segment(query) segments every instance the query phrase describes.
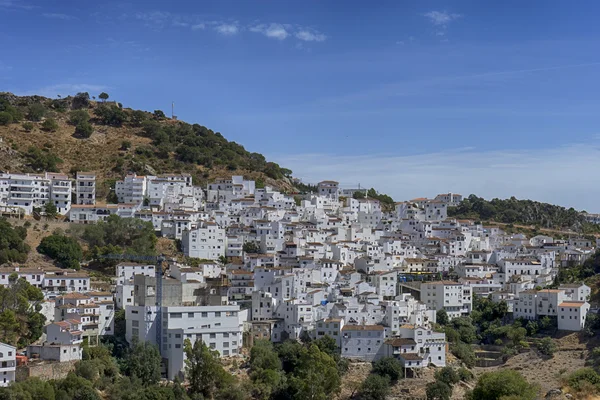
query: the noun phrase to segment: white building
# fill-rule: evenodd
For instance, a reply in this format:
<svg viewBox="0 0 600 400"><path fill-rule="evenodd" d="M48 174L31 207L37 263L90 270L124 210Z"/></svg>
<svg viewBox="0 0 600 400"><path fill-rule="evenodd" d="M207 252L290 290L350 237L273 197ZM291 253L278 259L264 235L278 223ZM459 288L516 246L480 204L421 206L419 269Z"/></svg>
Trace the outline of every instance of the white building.
<svg viewBox="0 0 600 400"><path fill-rule="evenodd" d="M467 315L471 312L472 306L472 292L471 287L457 282L445 281L422 282L421 289L421 301L429 308L436 310L445 309L450 319L453 318Z"/></svg>
<svg viewBox="0 0 600 400"><path fill-rule="evenodd" d="M0 343L0 387L7 387L10 383L15 381L16 367L16 348L4 343Z"/></svg>
<svg viewBox="0 0 600 400"><path fill-rule="evenodd" d="M381 325L344 325L342 329L341 350L342 356L346 358L357 359L365 361L374 361L384 356L384 342L387 336L386 328Z"/></svg>
<svg viewBox="0 0 600 400"><path fill-rule="evenodd" d="M210 260L216 260L225 255L226 247L226 238L225 229L219 227L216 223L210 222L202 222L198 228L190 230L183 231L181 240L183 253L188 257Z"/></svg>
<svg viewBox="0 0 600 400"><path fill-rule="evenodd" d="M222 357L239 355L242 345L243 324L248 312L241 312L238 305L227 305L225 306L179 306L162 308L162 321L163 331L161 355L167 359L167 377L171 380L185 371L184 340L189 339L192 343L197 340L202 340L210 348L218 351ZM156 322L157 306L126 306L126 339L131 343L134 337L142 341L148 341L158 344L156 337Z"/></svg>
<svg viewBox="0 0 600 400"><path fill-rule="evenodd" d="M21 208L27 216L32 214L34 208L38 208L43 209L48 202L52 202L56 207L59 214L63 215L67 214L71 206L71 181L65 174L45 173L40 175L30 174L18 174L2 173L0 176L0 205Z"/></svg>
<svg viewBox="0 0 600 400"><path fill-rule="evenodd" d="M96 177L95 173L77 172L76 179L76 204L81 205L95 205L96 191Z"/></svg>
<svg viewBox="0 0 600 400"><path fill-rule="evenodd" d="M148 178L145 176L138 176L134 174L129 174L121 181L117 181L115 189L119 203L142 204L147 193L147 186Z"/></svg>

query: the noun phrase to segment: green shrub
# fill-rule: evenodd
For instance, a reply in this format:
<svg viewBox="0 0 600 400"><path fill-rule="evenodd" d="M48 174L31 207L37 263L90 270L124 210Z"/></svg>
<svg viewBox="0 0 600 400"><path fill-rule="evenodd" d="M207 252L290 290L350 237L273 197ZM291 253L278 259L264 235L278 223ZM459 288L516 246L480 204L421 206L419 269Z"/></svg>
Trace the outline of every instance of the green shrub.
<svg viewBox="0 0 600 400"><path fill-rule="evenodd" d="M391 381L395 382L402 377L402 367L399 361L392 357L384 357L373 364L372 373L382 376L387 376Z"/></svg>
<svg viewBox="0 0 600 400"><path fill-rule="evenodd" d="M573 388L577 390L583 389L586 383L593 385L597 387L600 386L600 375L592 368L587 367L578 370L570 374L567 379L568 385Z"/></svg>
<svg viewBox="0 0 600 400"><path fill-rule="evenodd" d="M81 123L85 123L89 122L90 118L90 116L86 110L81 109L77 110L72 110L69 116L69 123L74 126L76 126L80 124Z"/></svg>
<svg viewBox="0 0 600 400"><path fill-rule="evenodd" d="M49 132L54 132L58 130L59 126L56 120L52 118L48 118L44 120L44 121L41 125L42 129Z"/></svg>
<svg viewBox="0 0 600 400"><path fill-rule="evenodd" d="M540 353L547 356L553 356L556 350L557 350L557 346L555 342L549 337L546 337L536 342L536 345Z"/></svg>
<svg viewBox="0 0 600 400"><path fill-rule="evenodd" d="M34 128L35 125L31 122L23 122L22 124L22 128L27 132L31 132Z"/></svg>
<svg viewBox="0 0 600 400"><path fill-rule="evenodd" d="M13 118L11 114L5 111L1 111L3 112L0 112L0 125L8 125L12 123L13 122Z"/></svg>
<svg viewBox="0 0 600 400"><path fill-rule="evenodd" d="M89 138L92 134L94 130L92 125L88 122L86 121L82 121L76 126L75 133L75 134L81 137L85 138Z"/></svg>
<svg viewBox="0 0 600 400"><path fill-rule="evenodd" d="M45 116L46 112L46 110L44 106L40 103L35 103L31 105L30 104L27 116L27 118L31 121L36 121L34 122L40 121Z"/></svg>
<svg viewBox="0 0 600 400"><path fill-rule="evenodd" d="M52 235L43 238L37 249L39 253L46 255L55 260L58 266L62 268L70 268L78 270L80 269L80 264L79 264L83 257L83 252L78 242L73 238L60 235Z"/></svg>

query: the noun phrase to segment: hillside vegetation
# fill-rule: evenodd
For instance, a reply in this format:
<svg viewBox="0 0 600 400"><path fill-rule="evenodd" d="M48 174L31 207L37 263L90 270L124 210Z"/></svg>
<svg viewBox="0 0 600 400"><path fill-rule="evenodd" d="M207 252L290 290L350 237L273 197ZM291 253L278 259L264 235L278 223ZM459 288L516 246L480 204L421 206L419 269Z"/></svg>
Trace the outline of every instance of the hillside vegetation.
<svg viewBox="0 0 600 400"><path fill-rule="evenodd" d="M587 222L581 213L572 208L567 208L551 204L528 200L520 200L513 197L509 199L493 199L489 201L471 194L468 198L465 198L457 207L449 207L448 212L449 217L473 219L483 221L493 221L510 224L536 225L542 228L565 230L566 229L586 234L600 233L600 226Z"/></svg>
<svg viewBox="0 0 600 400"><path fill-rule="evenodd" d="M167 118L162 111L156 110L152 113L123 107L120 103L105 101L96 101L87 93L79 93L72 97L53 99L37 96L16 96L10 93L0 93L0 136L4 140L0 145L0 170L15 172L33 172L50 171L68 173L79 171L93 171L97 173L100 184L99 196L106 196L111 181L131 172L140 174L191 173L196 184L202 184L212 179L240 174L256 180L259 186L269 184L285 190L293 189L289 182L292 171L266 160L262 154L249 152L242 145L226 140L223 135L199 124L192 124Z"/></svg>

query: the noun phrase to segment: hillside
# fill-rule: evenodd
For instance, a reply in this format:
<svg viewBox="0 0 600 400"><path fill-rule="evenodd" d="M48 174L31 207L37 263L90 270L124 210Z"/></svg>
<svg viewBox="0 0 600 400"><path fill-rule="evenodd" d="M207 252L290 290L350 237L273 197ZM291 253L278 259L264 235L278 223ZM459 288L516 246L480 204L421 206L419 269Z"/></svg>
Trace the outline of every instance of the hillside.
<svg viewBox="0 0 600 400"><path fill-rule="evenodd" d="M153 113L121 107L121 103L96 101L86 92L60 99L53 99L37 96L16 96L10 93L0 93L0 137L4 140L0 145L0 171L27 172L53 171L73 174L77 171L93 171L98 174L99 186L99 196L106 196L112 180L121 178L130 171L138 174L191 173L196 184L202 184L210 180L240 174L256 180L258 185L269 184L284 190L293 190L289 180L292 172L266 160L262 154L249 152L237 143L228 141L219 133L200 125L169 119L159 109Z"/></svg>
<svg viewBox="0 0 600 400"><path fill-rule="evenodd" d="M588 223L580 213L572 208L568 209L560 206L529 200L520 200L513 197L509 199L493 199L489 201L471 194L467 199L466 197L457 207L449 207L448 212L449 217L473 219L483 221L492 221L509 224L532 225L541 228L559 230L568 230L584 234L595 234L600 232L600 225Z"/></svg>

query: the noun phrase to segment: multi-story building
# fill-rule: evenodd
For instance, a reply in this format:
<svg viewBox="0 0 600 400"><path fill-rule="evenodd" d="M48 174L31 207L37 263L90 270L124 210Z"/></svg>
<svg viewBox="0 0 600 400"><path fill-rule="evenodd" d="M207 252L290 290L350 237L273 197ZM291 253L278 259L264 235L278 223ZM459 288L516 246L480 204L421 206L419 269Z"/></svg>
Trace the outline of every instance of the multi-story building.
<svg viewBox="0 0 600 400"><path fill-rule="evenodd" d="M93 338L96 343L99 336L114 335L114 301L111 293L105 292L89 292L87 293L73 293L60 296L56 298L55 321L74 320L80 321L82 325L83 335L89 338Z"/></svg>
<svg viewBox="0 0 600 400"><path fill-rule="evenodd" d="M56 207L58 213L63 215L67 214L71 206L71 181L66 175L53 173L45 173L40 175L30 174L18 174L2 173L0 176L0 205L15 207L22 209L26 215L32 214L34 208L38 208L43 209L48 202L52 202Z"/></svg>
<svg viewBox="0 0 600 400"><path fill-rule="evenodd" d="M15 381L16 375L16 348L4 343L0 343L0 387L7 387L10 383Z"/></svg>
<svg viewBox="0 0 600 400"><path fill-rule="evenodd" d="M578 296L577 292L568 292L564 289L550 289L536 290L533 289L521 291L518 296L514 301L513 314L514 318L522 318L530 320L535 320L542 317L547 316L556 318L559 330L579 331L584 328L587 315L590 309L590 304L586 301L575 300L573 297Z"/></svg>
<svg viewBox="0 0 600 400"><path fill-rule="evenodd" d="M156 304L156 279L138 276L135 279L135 304L131 306L126 306L126 337L129 342L136 338L142 341L148 341L159 345L162 357L166 362L168 379L173 379L183 373L185 364L184 341L189 339L192 343L200 339L212 349L219 351L221 356L239 356L242 343L243 324L247 319L247 311L241 311L238 305L223 304L222 300L218 300L211 305L200 305L188 302L184 306L183 297L183 285L180 281L168 287L163 286L163 297L161 309ZM158 317L160 317L161 330L157 331Z"/></svg>
<svg viewBox="0 0 600 400"><path fill-rule="evenodd" d="M342 335L341 342L341 353L343 357L354 359L358 359L366 361L373 361L385 356L384 351L384 342L387 336L386 328L381 325L350 325L346 324L341 330Z"/></svg>
<svg viewBox="0 0 600 400"><path fill-rule="evenodd" d="M148 178L145 176L138 176L134 174L129 174L121 181L117 181L115 189L119 203L138 204L143 204L147 191L147 186Z"/></svg>
<svg viewBox="0 0 600 400"><path fill-rule="evenodd" d="M210 222L201 222L199 226L195 229L183 231L181 240L183 253L188 257L210 260L216 260L225 255L226 245L226 240L225 229L219 227L216 223Z"/></svg>
<svg viewBox="0 0 600 400"><path fill-rule="evenodd" d="M340 191L339 186L339 182L333 181L322 181L317 184L318 194L335 202L339 201L339 193Z"/></svg>
<svg viewBox="0 0 600 400"><path fill-rule="evenodd" d="M421 301L429 308L436 310L444 309L448 313L449 318L453 318L467 315L471 312L472 306L472 291L470 286L461 283L449 281L434 281L430 282L422 283L421 288Z"/></svg>
<svg viewBox="0 0 600 400"><path fill-rule="evenodd" d="M95 205L96 191L96 177L95 173L81 172L77 172L76 179L76 205Z"/></svg>

